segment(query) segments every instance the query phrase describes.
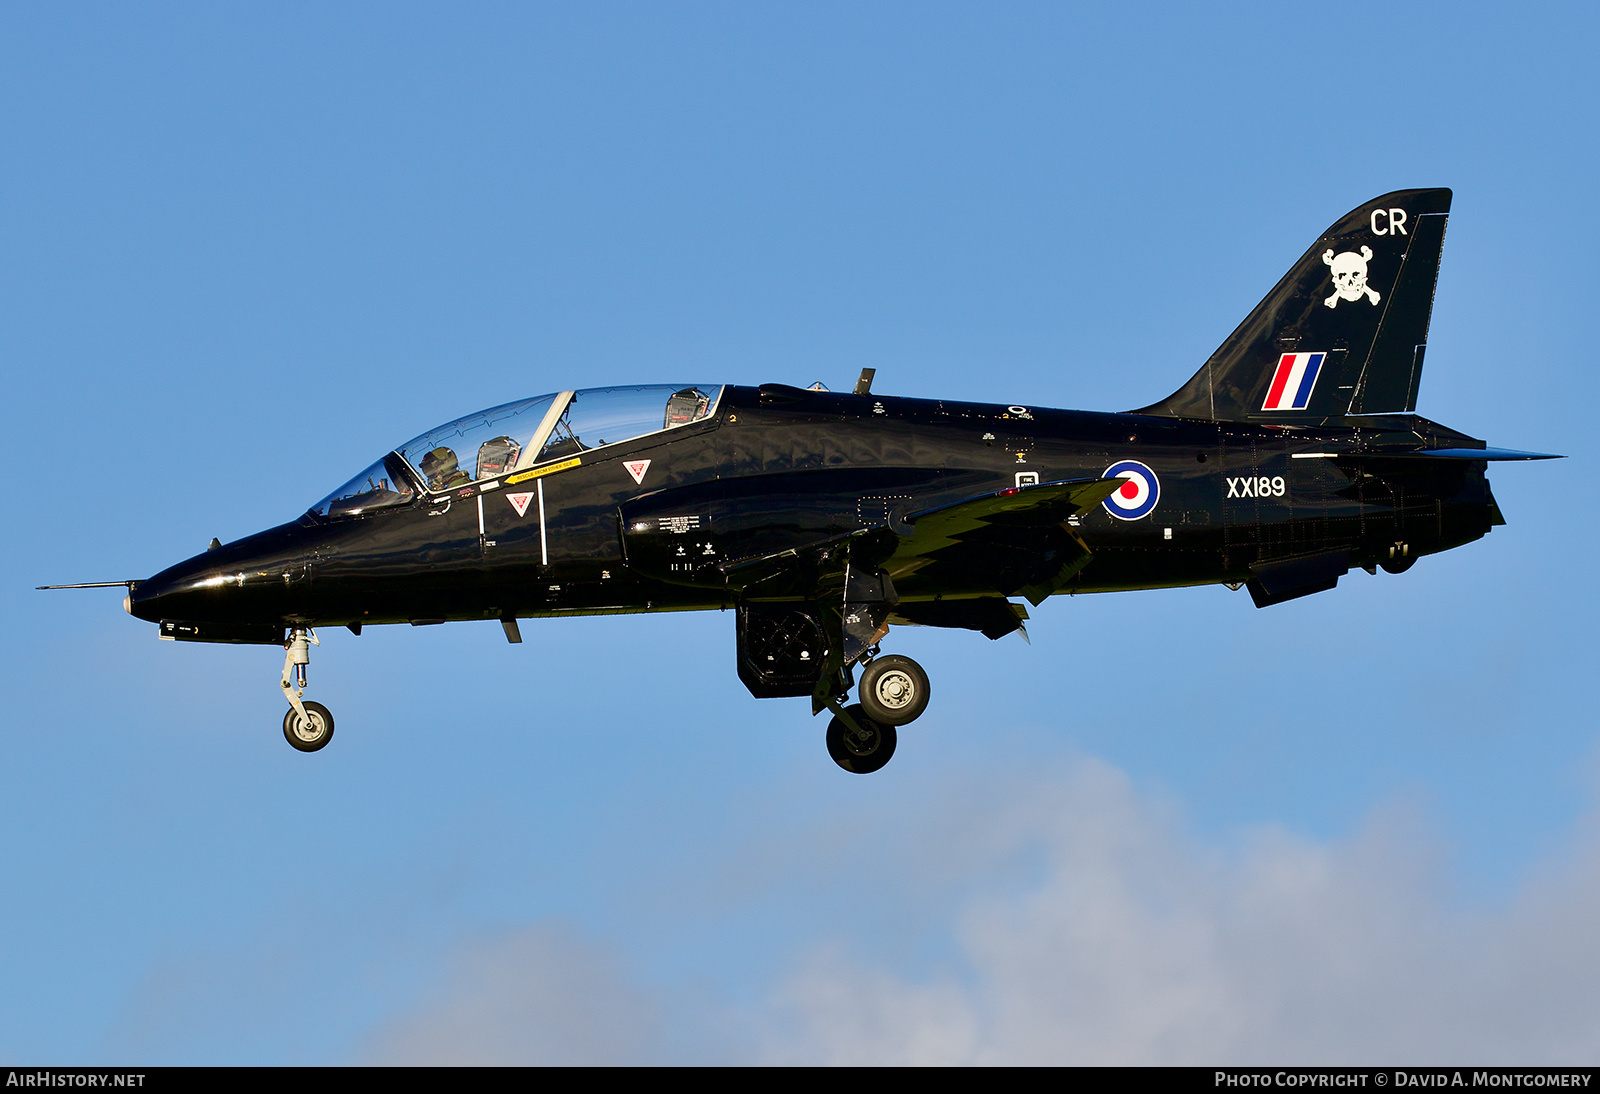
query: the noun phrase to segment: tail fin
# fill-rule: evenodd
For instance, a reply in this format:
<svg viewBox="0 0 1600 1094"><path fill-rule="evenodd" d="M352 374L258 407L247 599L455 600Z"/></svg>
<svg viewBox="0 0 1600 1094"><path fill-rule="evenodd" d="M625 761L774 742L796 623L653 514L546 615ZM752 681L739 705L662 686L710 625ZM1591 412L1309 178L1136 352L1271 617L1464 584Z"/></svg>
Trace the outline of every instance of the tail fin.
<svg viewBox="0 0 1600 1094"><path fill-rule="evenodd" d="M1363 204L1332 225L1182 388L1167 399L1133 413L1202 419L1295 422L1350 415L1410 412L1415 408L1437 274L1452 195L1448 188L1396 191Z"/></svg>

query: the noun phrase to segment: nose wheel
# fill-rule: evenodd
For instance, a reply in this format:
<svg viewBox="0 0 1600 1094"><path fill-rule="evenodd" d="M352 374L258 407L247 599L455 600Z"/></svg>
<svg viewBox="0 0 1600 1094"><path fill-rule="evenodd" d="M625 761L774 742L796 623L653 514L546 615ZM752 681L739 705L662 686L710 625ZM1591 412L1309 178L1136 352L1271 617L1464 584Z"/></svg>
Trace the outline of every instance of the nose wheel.
<svg viewBox="0 0 1600 1094"><path fill-rule="evenodd" d="M303 715L292 708L286 712L283 724L284 736L291 746L302 752L314 752L326 746L332 738L334 731L333 717L326 707L314 701L302 701Z"/></svg>
<svg viewBox="0 0 1600 1094"><path fill-rule="evenodd" d="M305 627L294 627L285 645L286 655L280 686L290 706L283 721L284 736L291 746L302 752L318 751L329 743L334 733L334 718L323 704L302 699L306 685L310 645L321 645L313 631Z"/></svg>

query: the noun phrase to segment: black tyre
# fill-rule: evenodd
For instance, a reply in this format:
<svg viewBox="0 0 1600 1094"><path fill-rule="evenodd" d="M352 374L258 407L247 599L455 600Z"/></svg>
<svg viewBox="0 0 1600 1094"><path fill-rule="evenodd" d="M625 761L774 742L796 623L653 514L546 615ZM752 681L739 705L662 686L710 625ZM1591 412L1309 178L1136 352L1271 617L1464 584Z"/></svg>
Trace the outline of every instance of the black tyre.
<svg viewBox="0 0 1600 1094"><path fill-rule="evenodd" d="M317 702L303 701L309 724L302 724L296 711L291 707L285 715L283 726L284 736L290 745L303 752L317 751L329 744L334 732L334 721L329 709Z"/></svg>
<svg viewBox="0 0 1600 1094"><path fill-rule="evenodd" d="M865 774L875 772L888 763L896 748L897 734L893 726L879 724L866 716L859 704L852 704L844 709L860 730L860 734L851 729L842 718L835 716L830 722L826 736L827 747L831 757L841 768L852 773Z"/></svg>
<svg viewBox="0 0 1600 1094"><path fill-rule="evenodd" d="M930 696L928 677L919 664L910 658L898 655L888 655L874 659L863 670L858 691L861 705L871 719L881 725L898 726L909 724L926 710Z"/></svg>

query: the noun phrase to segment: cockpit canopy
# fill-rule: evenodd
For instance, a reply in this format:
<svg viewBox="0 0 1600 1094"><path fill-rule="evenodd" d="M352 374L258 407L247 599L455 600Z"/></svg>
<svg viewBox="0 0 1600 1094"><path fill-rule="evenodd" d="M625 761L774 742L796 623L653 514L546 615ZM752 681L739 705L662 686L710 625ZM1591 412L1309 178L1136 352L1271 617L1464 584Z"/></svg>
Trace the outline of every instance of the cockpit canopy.
<svg viewBox="0 0 1600 1094"><path fill-rule="evenodd" d="M314 506L309 514L325 518L359 515L379 509L409 504L415 496L415 483L434 493L518 471L704 420L715 413L723 391L721 385L678 384L599 388L560 392L505 404L451 421L405 443Z"/></svg>

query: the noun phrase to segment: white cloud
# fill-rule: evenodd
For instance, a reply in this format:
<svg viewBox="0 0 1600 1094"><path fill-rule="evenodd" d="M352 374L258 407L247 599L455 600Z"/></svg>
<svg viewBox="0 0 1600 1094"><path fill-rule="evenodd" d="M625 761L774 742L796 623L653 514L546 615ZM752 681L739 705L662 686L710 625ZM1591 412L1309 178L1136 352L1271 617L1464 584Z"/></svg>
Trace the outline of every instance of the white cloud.
<svg viewBox="0 0 1600 1094"><path fill-rule="evenodd" d="M574 1065L639 1063L660 1057L659 1015L651 999L627 983L609 952L561 924L541 924L474 940L456 951L448 975L432 999L414 1012L385 1023L370 1039L369 1056L382 1063L424 1065Z"/></svg>
<svg viewBox="0 0 1600 1094"><path fill-rule="evenodd" d="M1265 831L1231 854L1187 840L1170 813L1138 797L1118 773L1087 763L1061 781L1038 782L1010 799L988 823L1015 841L1038 840L1048 863L1037 882L1020 892L979 897L958 912L953 927L963 957L934 987L819 950L775 993L788 1037L767 1047L773 1058L849 1062L1096 1063L1243 1063L1592 1062L1600 1048L1600 870L1592 842L1562 873L1529 885L1507 909L1476 914L1453 910L1429 846L1402 814L1377 815L1355 839L1323 846ZM871 1045L852 1039L841 1015L866 1015Z"/></svg>
<svg viewBox="0 0 1600 1094"><path fill-rule="evenodd" d="M1502 909L1466 912L1451 902L1437 851L1403 810L1379 813L1352 839L1320 844L1265 829L1226 849L1192 839L1171 807L1137 793L1120 773L1090 761L1055 775L995 786L988 800L946 798L929 786L915 827L895 826L906 801L868 806L846 826L885 835L874 852L902 872L848 867L847 900L861 915L831 916L817 936L791 941L786 973L755 987L756 1007L708 1003L705 995L642 989L609 951L559 928L537 926L463 947L446 982L415 1013L389 1023L372 1042L377 1058L411 1062L576 1062L712 1058L825 1063L1590 1063L1600 1051L1600 843L1591 831L1565 865L1531 882ZM941 955L916 957L871 943L894 932L893 903L929 898L944 902L931 913ZM792 836L777 835L750 846L747 857L792 854ZM960 892L926 879L979 876L981 887ZM658 1034L669 1014L672 1037Z"/></svg>

